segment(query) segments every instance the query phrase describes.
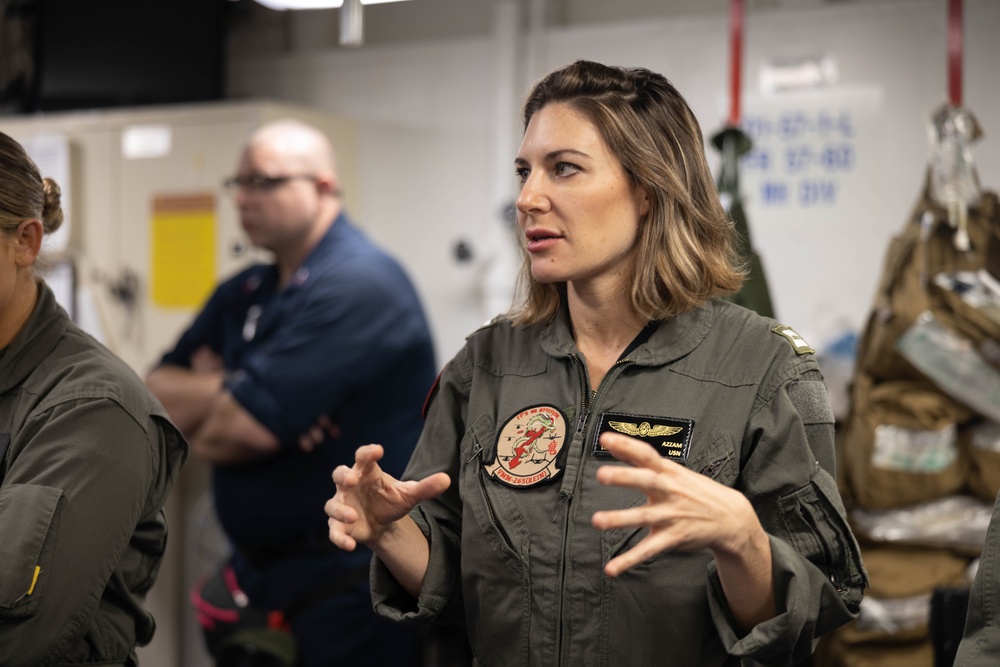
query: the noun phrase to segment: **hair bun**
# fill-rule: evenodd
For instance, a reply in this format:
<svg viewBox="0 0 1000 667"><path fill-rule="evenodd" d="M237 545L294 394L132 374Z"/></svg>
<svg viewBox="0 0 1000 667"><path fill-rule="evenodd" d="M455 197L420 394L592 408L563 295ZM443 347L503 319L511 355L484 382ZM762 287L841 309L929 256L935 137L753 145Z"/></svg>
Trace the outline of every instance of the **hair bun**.
<svg viewBox="0 0 1000 667"><path fill-rule="evenodd" d="M43 178L44 200L42 215L42 221L45 234L54 233L61 225L64 219L64 214L61 207L61 190L58 184L50 178Z"/></svg>

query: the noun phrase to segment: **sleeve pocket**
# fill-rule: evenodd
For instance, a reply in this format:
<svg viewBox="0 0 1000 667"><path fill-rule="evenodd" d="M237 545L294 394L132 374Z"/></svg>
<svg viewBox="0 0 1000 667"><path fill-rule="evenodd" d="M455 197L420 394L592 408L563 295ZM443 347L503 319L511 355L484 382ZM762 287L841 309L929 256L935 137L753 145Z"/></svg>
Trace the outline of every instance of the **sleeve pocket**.
<svg viewBox="0 0 1000 667"><path fill-rule="evenodd" d="M16 618L29 617L35 613L47 579L42 560L42 551L47 541L54 539L57 522L57 514L62 493L60 489L37 485L13 484L0 487L0 537L0 563L2 567L0 574L0 618Z"/></svg>
<svg viewBox="0 0 1000 667"><path fill-rule="evenodd" d="M844 518L843 511L832 476L819 468L810 484L780 499L781 512L788 542L800 553L826 574L849 608L856 610L861 600L862 591L867 585L867 576L860 557L860 550L854 537Z"/></svg>

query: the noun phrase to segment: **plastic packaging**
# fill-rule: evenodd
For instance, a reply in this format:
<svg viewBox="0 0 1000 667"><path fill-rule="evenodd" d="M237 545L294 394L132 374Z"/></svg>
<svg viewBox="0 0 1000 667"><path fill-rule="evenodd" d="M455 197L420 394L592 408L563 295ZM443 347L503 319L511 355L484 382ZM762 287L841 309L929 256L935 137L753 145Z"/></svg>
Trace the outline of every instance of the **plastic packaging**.
<svg viewBox="0 0 1000 667"><path fill-rule="evenodd" d="M943 498L893 510L871 510L859 507L851 511L850 518L858 531L872 540L890 543L905 543L938 548L953 548L982 551L993 508L992 504L964 495Z"/></svg>
<svg viewBox="0 0 1000 667"><path fill-rule="evenodd" d="M1000 424L992 421L988 421L975 425L971 430L971 442L972 446L978 449L1000 453Z"/></svg>
<svg viewBox="0 0 1000 667"><path fill-rule="evenodd" d="M873 466L885 469L919 473L930 473L939 472L948 468L954 463L958 455L956 443L956 426L951 424L944 428L936 431L909 428L900 426L883 424L875 428L872 458Z"/></svg>
<svg viewBox="0 0 1000 667"><path fill-rule="evenodd" d="M930 617L930 593L913 597L893 599L877 599L867 595L861 602L857 624L858 630L894 634L928 625Z"/></svg>
<svg viewBox="0 0 1000 667"><path fill-rule="evenodd" d="M897 340L896 347L902 356L937 385L943 391L970 408L991 419L1000 422L1000 372L985 360L968 339L956 333L943 324L929 311L924 311L907 331Z"/></svg>

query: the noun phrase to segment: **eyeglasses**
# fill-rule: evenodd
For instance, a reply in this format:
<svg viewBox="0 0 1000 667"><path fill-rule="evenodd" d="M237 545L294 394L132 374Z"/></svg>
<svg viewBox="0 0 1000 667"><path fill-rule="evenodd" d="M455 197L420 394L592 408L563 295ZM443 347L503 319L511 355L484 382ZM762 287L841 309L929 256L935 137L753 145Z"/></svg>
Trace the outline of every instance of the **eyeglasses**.
<svg viewBox="0 0 1000 667"><path fill-rule="evenodd" d="M223 181L224 188L230 191L235 191L241 189L257 192L269 192L274 190L292 180L303 180L316 181L317 177L313 175L303 174L272 176L266 176L259 174L254 174L247 176L241 176L231 177Z"/></svg>

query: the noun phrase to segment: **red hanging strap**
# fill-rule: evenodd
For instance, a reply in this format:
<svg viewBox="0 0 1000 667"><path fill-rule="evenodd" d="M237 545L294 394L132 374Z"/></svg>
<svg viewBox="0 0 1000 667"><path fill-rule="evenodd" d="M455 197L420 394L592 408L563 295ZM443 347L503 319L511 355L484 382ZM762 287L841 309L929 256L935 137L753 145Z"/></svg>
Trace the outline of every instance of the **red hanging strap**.
<svg viewBox="0 0 1000 667"><path fill-rule="evenodd" d="M740 100L741 92L742 45L744 15L744 0L731 0L730 23L730 46L731 50L730 57L730 107L729 124L735 126L739 124L741 116Z"/></svg>
<svg viewBox="0 0 1000 667"><path fill-rule="evenodd" d="M962 105L962 66L963 44L963 23L962 0L949 0L948 27L948 90L950 105L957 107Z"/></svg>

